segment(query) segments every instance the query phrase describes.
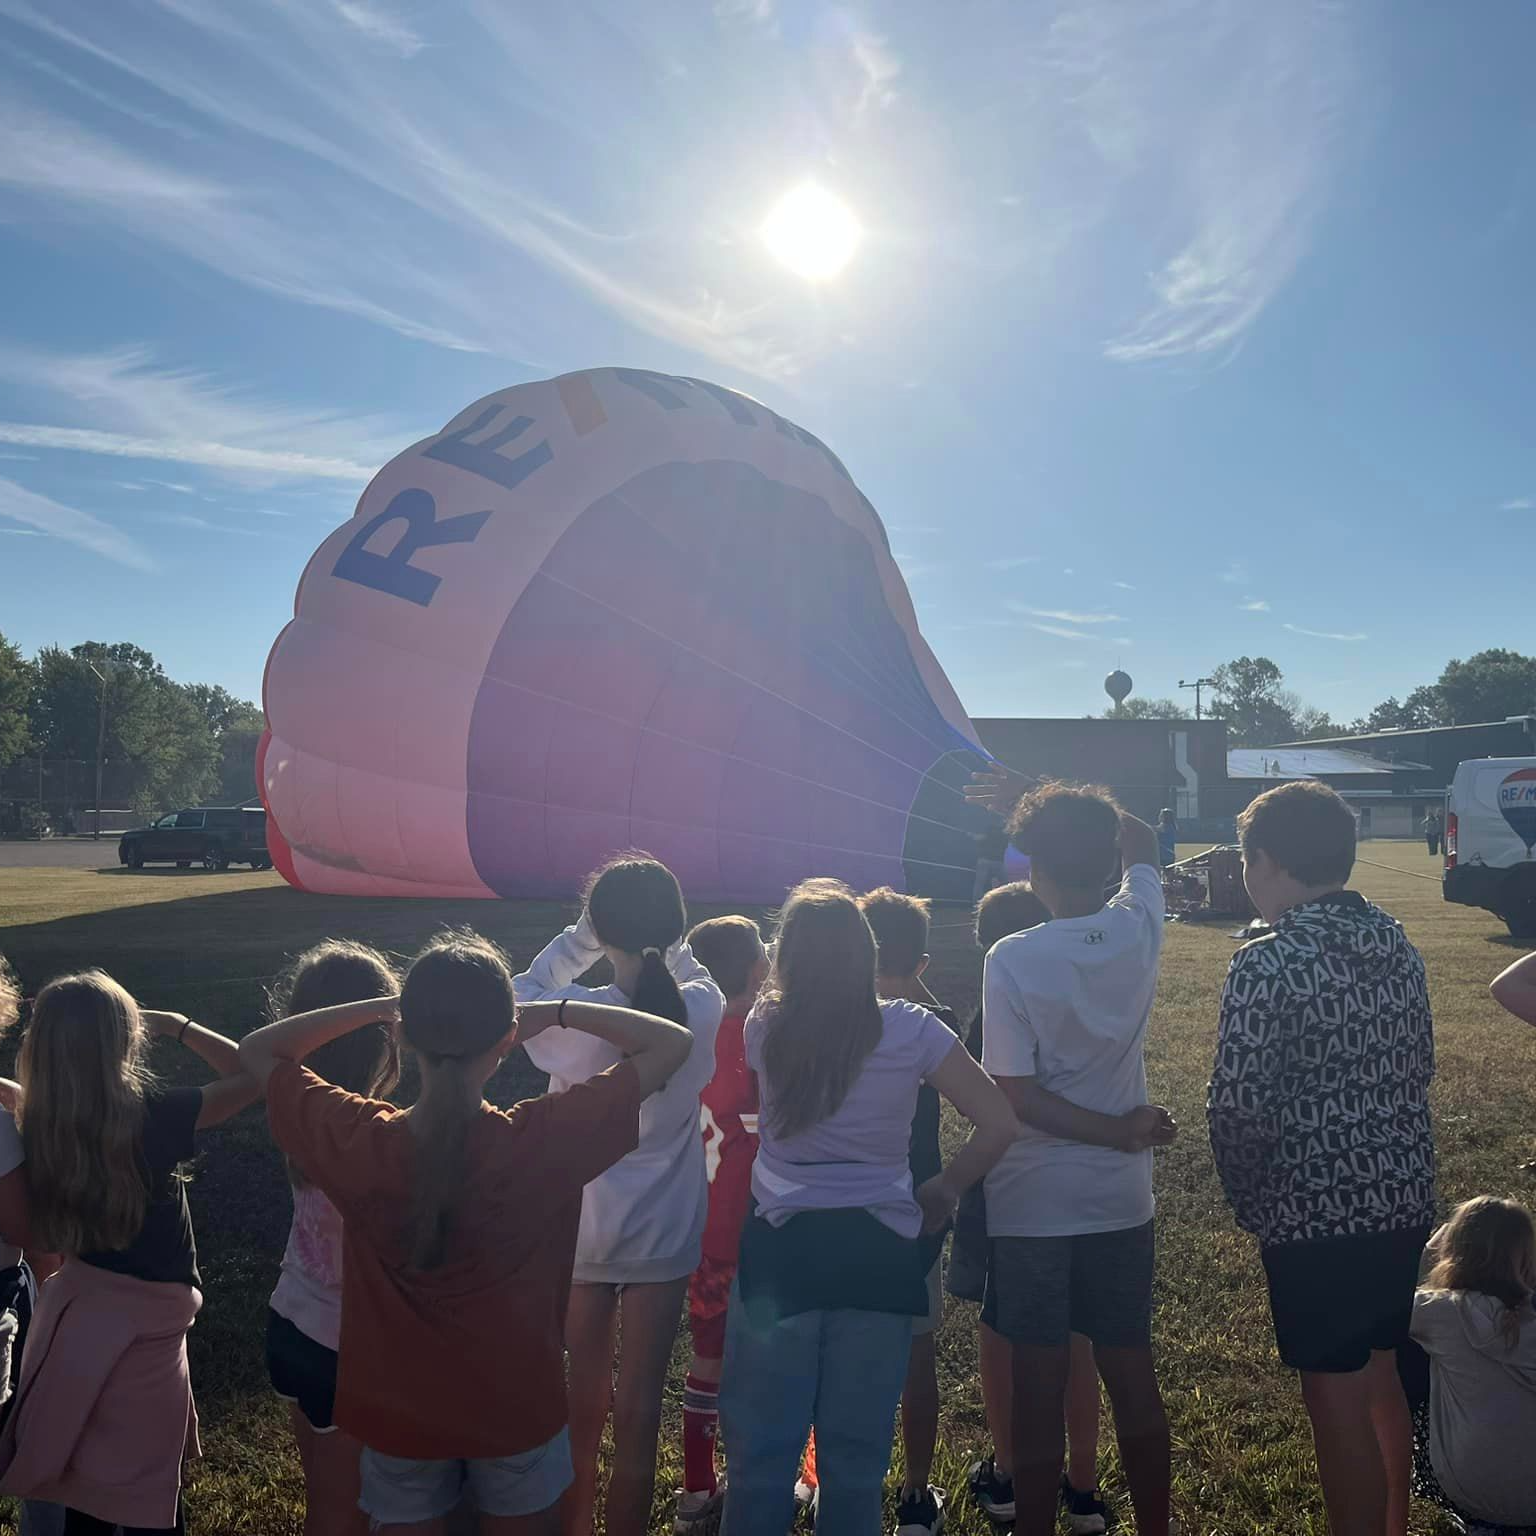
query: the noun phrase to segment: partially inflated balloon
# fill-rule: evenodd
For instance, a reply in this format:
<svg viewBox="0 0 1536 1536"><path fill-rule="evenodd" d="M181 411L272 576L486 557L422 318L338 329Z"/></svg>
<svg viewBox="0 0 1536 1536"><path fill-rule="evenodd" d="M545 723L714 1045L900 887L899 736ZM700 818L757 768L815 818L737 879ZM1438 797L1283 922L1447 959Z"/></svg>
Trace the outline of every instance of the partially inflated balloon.
<svg viewBox="0 0 1536 1536"><path fill-rule="evenodd" d="M484 398L384 467L306 568L292 620L271 653L264 692L269 728L259 767L274 859L290 883L310 891L403 896L564 896L615 850L641 846L672 866L690 897L771 901L809 875L969 898L980 822L960 791L982 755L966 714L918 630L911 602L876 513L823 443L755 401L710 383L632 370L602 368L509 389Z"/></svg>

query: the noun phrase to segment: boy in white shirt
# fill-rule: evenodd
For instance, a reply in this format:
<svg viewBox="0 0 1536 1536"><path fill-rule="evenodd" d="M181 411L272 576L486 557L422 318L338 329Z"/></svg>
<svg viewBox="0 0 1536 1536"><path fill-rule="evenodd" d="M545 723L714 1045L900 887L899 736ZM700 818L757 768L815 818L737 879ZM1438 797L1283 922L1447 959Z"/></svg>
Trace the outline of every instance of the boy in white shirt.
<svg viewBox="0 0 1536 1536"><path fill-rule="evenodd" d="M1013 1344L1014 1480L1017 1536L1049 1536L1054 1529L1064 1450L1063 1415L1071 1333L1088 1336L1113 1406L1121 1460L1129 1483L1140 1536L1167 1536L1170 1482L1168 1425L1153 1366L1150 1338L1153 1268L1152 1148L1172 1141L1177 1129L1167 1110L1148 1104L1142 1046L1156 986L1164 913L1156 834L1101 790L1049 784L1021 800L1008 826L1012 843L1031 858L1031 884L1053 916L1050 922L998 942L986 960L984 1068L999 1082L1026 1131L986 1179L986 1208L993 1255L983 1319ZM1119 861L1125 873L1107 905L1104 894Z"/></svg>

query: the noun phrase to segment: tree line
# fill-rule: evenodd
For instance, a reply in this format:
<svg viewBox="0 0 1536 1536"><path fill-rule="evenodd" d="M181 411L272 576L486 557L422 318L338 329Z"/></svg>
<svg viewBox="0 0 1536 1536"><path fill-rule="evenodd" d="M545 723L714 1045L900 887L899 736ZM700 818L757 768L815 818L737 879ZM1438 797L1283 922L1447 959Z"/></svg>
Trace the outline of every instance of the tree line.
<svg viewBox="0 0 1536 1536"><path fill-rule="evenodd" d="M1227 720L1231 746L1258 746L1347 735L1499 721L1515 715L1536 714L1536 659L1507 649L1491 649L1448 662L1435 682L1416 687L1401 701L1393 695L1351 723L1336 722L1326 711L1309 705L1285 687L1282 670L1270 657L1239 657L1213 670L1206 716ZM1191 710L1172 699L1132 699L1106 712L1106 718L1134 719L1189 718Z"/></svg>
<svg viewBox="0 0 1536 1536"><path fill-rule="evenodd" d="M148 651L129 643L86 642L67 649L50 645L29 659L15 643L0 635L0 772L27 758L95 763L101 728L102 756L109 769L113 798L142 813L210 800L236 805L255 797L254 755L265 722L260 708L216 685L176 683ZM90 802L89 786L73 797L81 806Z"/></svg>

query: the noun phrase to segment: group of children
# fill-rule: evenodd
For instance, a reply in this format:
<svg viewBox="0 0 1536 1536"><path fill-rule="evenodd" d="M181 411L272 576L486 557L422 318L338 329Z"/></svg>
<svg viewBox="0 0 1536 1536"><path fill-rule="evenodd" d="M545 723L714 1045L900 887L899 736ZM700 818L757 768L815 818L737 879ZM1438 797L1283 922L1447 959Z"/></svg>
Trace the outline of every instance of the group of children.
<svg viewBox="0 0 1536 1536"><path fill-rule="evenodd" d="M1052 785L1022 796L1001 776L976 797L1010 809L1010 840L1030 861L1030 882L991 890L977 910L984 998L965 1040L926 986L928 906L912 896L812 879L788 894L770 953L750 918L717 917L690 929L678 881L653 858L626 854L592 877L578 919L516 977L498 948L470 932L438 936L403 974L366 945L332 940L302 955L272 997L271 1021L237 1044L177 1014L148 1011L101 971L54 979L33 1000L13 1082L0 1093L0 1397L0 1491L20 1498L35 1536L182 1531L181 1470L198 1445L185 1339L202 1300L191 1221L178 1169L204 1131L261 1097L293 1191L293 1218L268 1321L267 1360L304 1464L309 1536L371 1529L434 1536L456 1523L507 1536L641 1536L650 1523L664 1384L685 1299L694 1348L683 1394L684 1481L674 1511L677 1532L783 1536L802 1497L829 1536L877 1536L898 1404L904 1453L899 1536L933 1536L945 1523L944 1492L930 1483L940 1409L934 1351L947 1232L949 1294L981 1304L978 1363L992 1446L969 1477L977 1504L1024 1536L1105 1531L1096 1473L1100 1382L1107 1391L1139 1536L1167 1536L1170 1522L1170 1432L1153 1362L1154 1153L1179 1133L1171 1113L1149 1101L1143 1056L1165 925L1157 834L1097 790ZM1508 1445L1536 1430L1536 1233L1523 1206L1487 1197L1467 1202L1437 1231L1428 1089L1435 1059L1422 962L1395 921L1348 890L1355 822L1323 786L1289 784L1258 798L1239 822L1248 887L1269 928L1232 960L1208 1100L1211 1147L1238 1224L1258 1237L1281 1359L1299 1372L1331 1526L1341 1536L1404 1536L1410 1481L1482 1531L1536 1527L1536 1477ZM550 1092L501 1110L485 1103L485 1084L518 1044L550 1079ZM205 1060L216 1080L201 1088L164 1088L146 1066L151 1038L170 1037ZM1494 983L1504 1006L1536 1023L1536 956ZM941 1098L972 1128L946 1162L939 1137ZM419 1081L408 1109L392 1104L405 1051ZM0 971L0 1024L16 1022L20 990ZM599 1442L611 1426L606 1491L599 1486ZM611 982L582 982L605 959Z"/></svg>

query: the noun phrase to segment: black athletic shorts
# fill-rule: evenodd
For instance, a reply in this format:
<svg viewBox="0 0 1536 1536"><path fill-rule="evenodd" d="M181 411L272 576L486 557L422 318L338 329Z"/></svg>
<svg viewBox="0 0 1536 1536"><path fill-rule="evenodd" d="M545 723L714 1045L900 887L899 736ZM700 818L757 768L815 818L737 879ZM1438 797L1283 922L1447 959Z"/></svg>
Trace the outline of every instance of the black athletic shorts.
<svg viewBox="0 0 1536 1536"><path fill-rule="evenodd" d="M1153 1221L1140 1226L1109 1232L1066 1236L993 1238L982 1313L984 1323L1016 1345L1044 1348L1067 1347L1072 1333L1083 1334L1101 1348L1136 1348L1150 1346L1155 1246Z"/></svg>
<svg viewBox="0 0 1536 1536"><path fill-rule="evenodd" d="M266 1349L269 1374L274 1391L283 1399L296 1404L316 1433L330 1433L334 1428L334 1408L337 1374L337 1353L307 1336L290 1321L269 1309Z"/></svg>
<svg viewBox="0 0 1536 1536"><path fill-rule="evenodd" d="M1277 1345L1282 1363L1301 1372L1346 1373L1365 1368L1373 1351L1395 1351L1408 1339L1416 1286L1429 1228L1264 1246L1261 1251L1268 1284Z"/></svg>

